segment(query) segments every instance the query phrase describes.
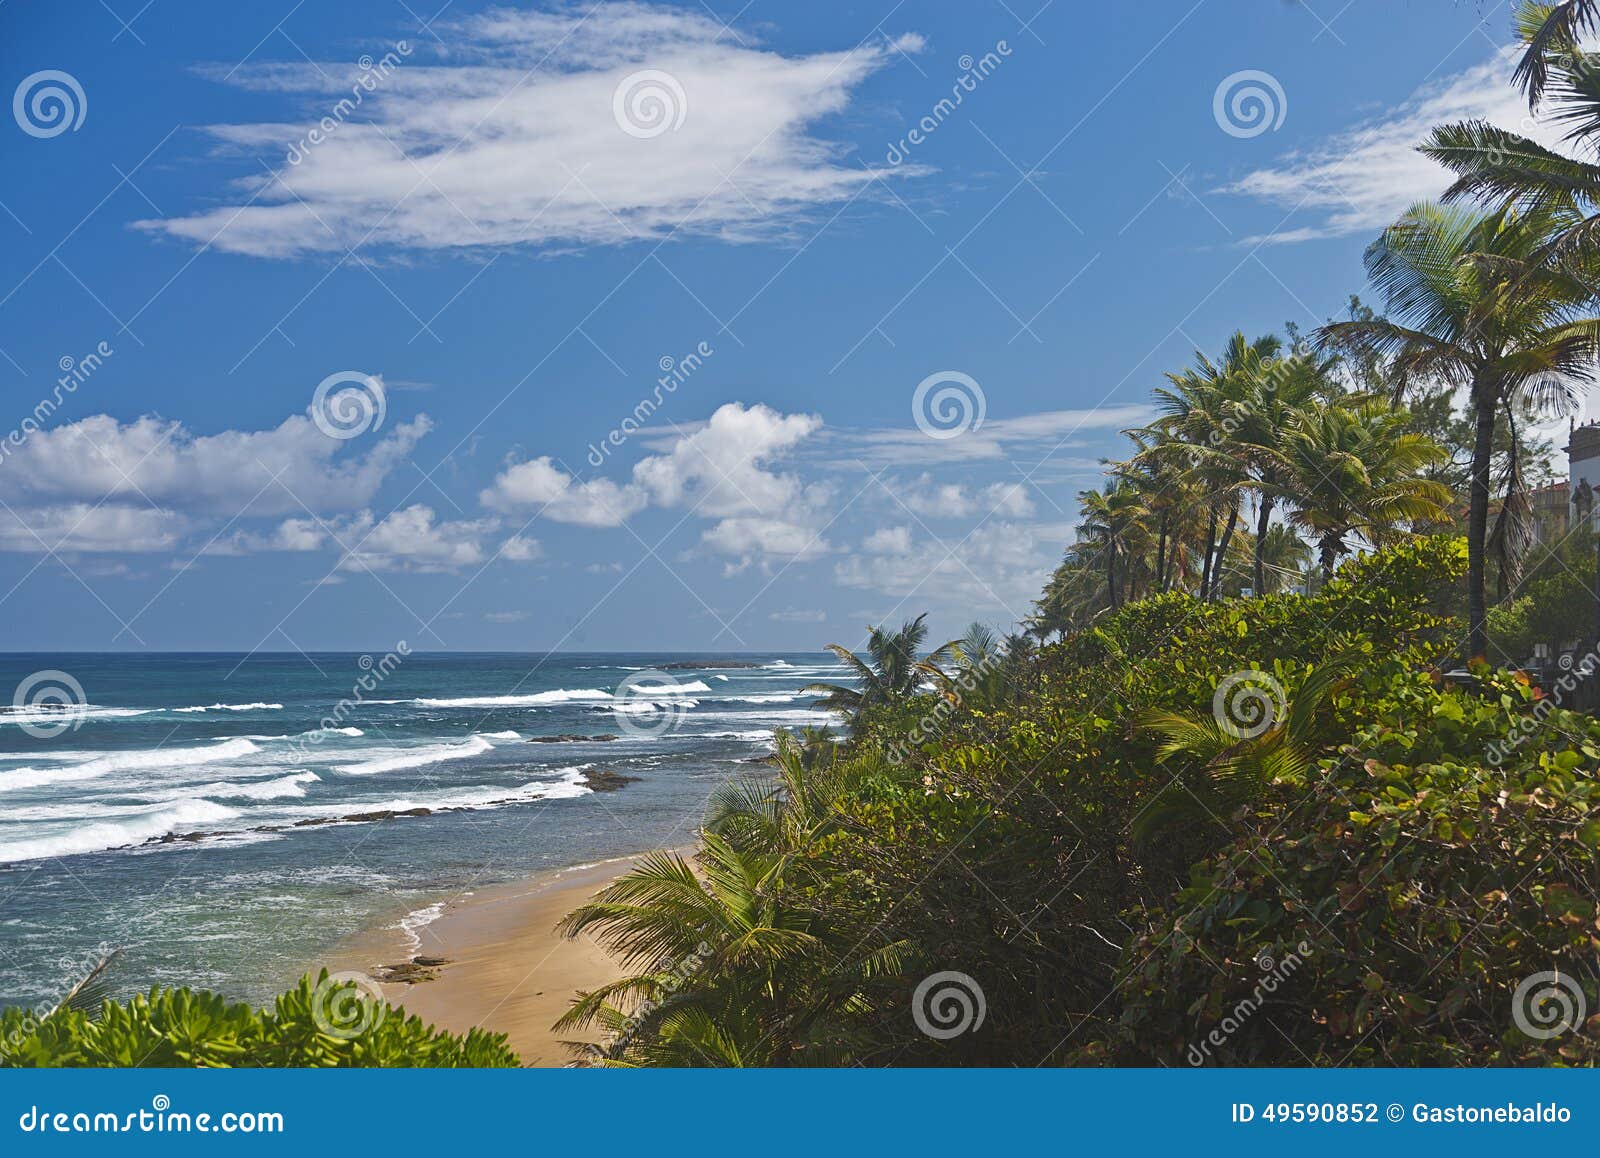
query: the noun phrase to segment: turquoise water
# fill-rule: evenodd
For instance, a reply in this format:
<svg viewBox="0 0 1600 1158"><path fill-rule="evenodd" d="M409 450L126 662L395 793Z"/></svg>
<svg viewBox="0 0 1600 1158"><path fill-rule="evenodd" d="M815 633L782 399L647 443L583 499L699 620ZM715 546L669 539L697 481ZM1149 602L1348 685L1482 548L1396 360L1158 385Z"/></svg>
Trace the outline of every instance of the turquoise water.
<svg viewBox="0 0 1600 1158"><path fill-rule="evenodd" d="M808 655L513 654L103 655L73 654L0 655L0 704L17 687L24 703L0 712L0 1004L30 1003L55 997L107 948L122 948L110 979L124 993L158 984L203 986L257 1002L280 990L337 940L375 922L426 921L433 903L492 883L691 840L709 792L732 775L763 774L773 728L830 722L801 687L843 674L826 656ZM592 770L638 778L618 791L592 792L583 779ZM610 741L528 742L561 734L618 737ZM670 667L713 659L746 663L749 667ZM412 810L427 814L372 821L361 814Z"/></svg>

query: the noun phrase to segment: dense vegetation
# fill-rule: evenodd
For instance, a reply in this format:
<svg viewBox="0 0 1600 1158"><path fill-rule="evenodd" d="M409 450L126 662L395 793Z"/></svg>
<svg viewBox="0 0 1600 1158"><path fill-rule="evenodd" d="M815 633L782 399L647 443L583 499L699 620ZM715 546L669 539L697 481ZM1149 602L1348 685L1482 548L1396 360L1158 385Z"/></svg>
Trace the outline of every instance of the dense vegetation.
<svg viewBox="0 0 1600 1158"><path fill-rule="evenodd" d="M1475 690L1441 682L1436 667L1461 629L1438 605L1466 569L1461 540L1433 537L1349 561L1318 594L1207 602L1178 591L1142 600L1024 661L1002 665L1000 681L966 694L935 739L896 762L902 735L946 700L938 690L862 709L848 748L781 747L781 783L734 785L714 802L697 862L661 853L568 918L568 930L598 936L629 963L629 977L578 1002L566 1023L599 1026L611 1036L602 1064L751 1065L836 1064L1501 1064L1594 1060L1597 1039L1580 1033L1530 1037L1513 1018L1513 994L1525 977L1590 961L1597 943L1600 722L1562 710L1535 713L1536 694L1520 676L1482 668ZM984 1019L950 1038L929 1035L917 983L945 970L962 973L983 996ZM1216 700L1229 676L1260 705ZM1260 994L1272 961L1275 992Z"/></svg>
<svg viewBox="0 0 1600 1158"><path fill-rule="evenodd" d="M1600 721L1571 711L1567 674L1542 689L1508 666L1536 644L1580 640L1592 613L1589 527L1577 521L1567 540L1536 542L1530 491L1551 451L1527 426L1569 410L1600 366L1595 272L1600 258L1600 167L1482 123L1440 126L1424 149L1460 176L1441 203L1418 203L1369 248L1366 266L1383 312L1352 299L1349 316L1308 335L1233 337L1221 354L1169 375L1156 395L1160 413L1082 503L1083 525L1022 633L1002 642L980 628L923 656L924 621L872 631L866 657L848 656L858 689L819 688L850 725L845 743L815 736L780 743L778 785L754 778L715 799L696 858L655 855L565 922L614 949L629 976L576 1002L564 1025L604 1029L610 1044L587 1060L602 1065L1594 1064L1600 1049L1595 953L1600 947ZM1600 58L1578 43L1600 27L1600 0L1522 5L1522 82L1563 121L1581 158L1600 141Z"/></svg>
<svg viewBox="0 0 1600 1158"><path fill-rule="evenodd" d="M0 1009L0 1066L19 1067L502 1067L522 1064L501 1035L474 1030L461 1037L437 1030L367 995L361 988L324 972L280 996L271 1009L259 1011L205 991L158 989L124 1002L74 1000L54 1009L36 1012L18 1008Z"/></svg>

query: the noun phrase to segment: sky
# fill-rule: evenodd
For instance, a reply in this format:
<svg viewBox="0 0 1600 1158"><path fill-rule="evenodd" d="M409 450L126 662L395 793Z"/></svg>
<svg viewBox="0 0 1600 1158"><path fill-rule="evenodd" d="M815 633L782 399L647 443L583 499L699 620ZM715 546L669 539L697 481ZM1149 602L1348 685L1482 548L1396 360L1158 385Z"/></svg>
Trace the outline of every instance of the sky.
<svg viewBox="0 0 1600 1158"><path fill-rule="evenodd" d="M1127 445L1119 432L1149 419L1151 387L1230 336L1315 327L1363 291L1362 250L1386 223L1448 182L1412 148L1432 124L1477 115L1549 140L1509 83L1511 7L1486 0L1202 0L1094 6L1036 0L477 4L471 0L285 0L217 6L182 0L15 1L0 8L0 89L14 97L0 128L0 612L5 650L315 650L370 649L810 651L925 612L940 639L977 619L1006 629L1026 616L1077 523L1077 497Z"/></svg>

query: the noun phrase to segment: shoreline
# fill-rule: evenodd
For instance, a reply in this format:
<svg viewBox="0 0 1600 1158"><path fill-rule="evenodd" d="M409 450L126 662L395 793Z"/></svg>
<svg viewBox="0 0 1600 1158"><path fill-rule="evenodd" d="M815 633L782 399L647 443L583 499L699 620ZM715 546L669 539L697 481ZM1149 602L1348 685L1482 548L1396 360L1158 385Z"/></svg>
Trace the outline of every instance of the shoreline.
<svg viewBox="0 0 1600 1158"><path fill-rule="evenodd" d="M337 946L324 963L328 969L355 969L375 977L386 1001L440 1028L461 1034L474 1027L507 1034L510 1045L529 1067L560 1067L576 1056L551 1029L578 991L592 989L622 976L622 970L597 943L586 937L568 941L554 931L559 920L632 868L643 853L547 872L523 880L494 885L418 908L384 924L372 926ZM395 975L396 970L413 973L414 982Z"/></svg>

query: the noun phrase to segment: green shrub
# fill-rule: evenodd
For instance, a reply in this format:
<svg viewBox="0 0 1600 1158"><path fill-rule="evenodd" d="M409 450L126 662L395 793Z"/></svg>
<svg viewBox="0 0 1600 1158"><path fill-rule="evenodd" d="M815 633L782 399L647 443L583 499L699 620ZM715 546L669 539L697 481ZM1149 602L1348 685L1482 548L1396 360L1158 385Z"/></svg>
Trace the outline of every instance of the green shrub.
<svg viewBox="0 0 1600 1158"><path fill-rule="evenodd" d="M18 1007L0 1010L0 1067L513 1067L522 1064L501 1035L474 1029L462 1036L434 1029L403 1010L368 997L354 984L323 972L315 979L304 977L295 988L278 997L273 1008L261 1012L213 993L179 989L155 989L124 1002L105 1002L92 1020L84 1011L65 1009L41 1018Z"/></svg>

